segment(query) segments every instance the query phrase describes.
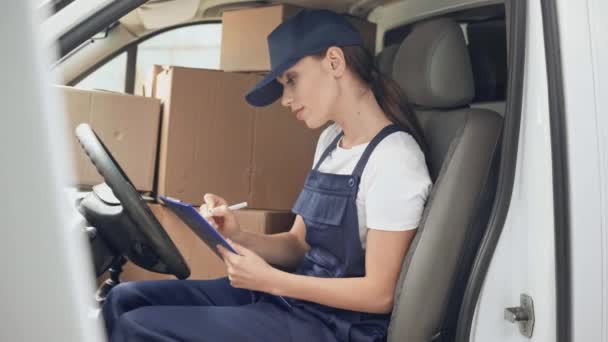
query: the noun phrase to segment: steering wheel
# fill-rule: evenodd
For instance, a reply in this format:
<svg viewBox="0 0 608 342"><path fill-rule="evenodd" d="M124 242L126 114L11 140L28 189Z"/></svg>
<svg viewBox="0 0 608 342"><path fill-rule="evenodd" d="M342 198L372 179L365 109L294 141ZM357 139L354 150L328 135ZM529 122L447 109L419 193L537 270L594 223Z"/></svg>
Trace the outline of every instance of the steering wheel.
<svg viewBox="0 0 608 342"><path fill-rule="evenodd" d="M109 151L93 130L88 124L80 124L76 129L77 139L97 170L111 190L117 200L114 204L92 193L91 198L80 204L89 206L85 213L85 218L98 229L100 235L109 242L110 246L115 253L126 256L130 261L148 270L160 273L172 274L181 279L189 278L190 270L183 257L162 226Z"/></svg>

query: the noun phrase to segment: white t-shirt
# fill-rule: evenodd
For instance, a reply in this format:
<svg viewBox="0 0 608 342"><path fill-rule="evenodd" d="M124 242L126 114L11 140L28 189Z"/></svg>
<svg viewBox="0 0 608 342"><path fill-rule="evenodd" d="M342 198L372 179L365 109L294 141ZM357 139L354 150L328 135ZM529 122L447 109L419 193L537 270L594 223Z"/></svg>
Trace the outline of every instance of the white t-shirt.
<svg viewBox="0 0 608 342"><path fill-rule="evenodd" d="M392 231L400 231L414 229L418 227L422 212L432 184L426 164L424 155L414 138L408 133L400 131L391 134L384 138L376 147L370 156L362 174L361 180L356 202L358 214L360 238L364 249L368 228L373 229ZM352 174L356 165L369 143L360 144L347 149L340 147L338 142L337 146L320 165L319 171L327 173L342 174ZM313 166L314 167L326 148L342 130L338 123L333 123L322 132L317 143Z"/></svg>

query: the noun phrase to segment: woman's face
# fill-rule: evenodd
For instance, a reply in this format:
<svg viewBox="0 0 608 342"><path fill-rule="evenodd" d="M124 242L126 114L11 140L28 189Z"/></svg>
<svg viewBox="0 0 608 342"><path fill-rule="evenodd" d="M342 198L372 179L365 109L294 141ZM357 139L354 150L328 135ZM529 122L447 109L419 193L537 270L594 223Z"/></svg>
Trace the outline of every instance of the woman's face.
<svg viewBox="0 0 608 342"><path fill-rule="evenodd" d="M303 58L297 63L286 71L277 79L283 86L283 95L281 101L283 106L289 107L298 120L304 121L309 128L317 128L322 126L328 121L333 119L335 100L338 96L338 85L334 76L330 69L330 63L326 58L322 58L309 56Z"/></svg>

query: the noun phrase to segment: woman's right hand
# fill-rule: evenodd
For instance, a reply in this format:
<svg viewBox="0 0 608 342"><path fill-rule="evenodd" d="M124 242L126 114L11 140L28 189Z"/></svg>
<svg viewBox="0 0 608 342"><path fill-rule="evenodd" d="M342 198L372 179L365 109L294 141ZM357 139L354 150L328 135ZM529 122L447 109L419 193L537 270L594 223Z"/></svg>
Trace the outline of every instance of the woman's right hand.
<svg viewBox="0 0 608 342"><path fill-rule="evenodd" d="M214 194L208 193L204 195L204 204L200 207L199 212L224 238L231 239L236 241L235 236L241 232L240 226L233 212L227 208L228 204L224 198Z"/></svg>

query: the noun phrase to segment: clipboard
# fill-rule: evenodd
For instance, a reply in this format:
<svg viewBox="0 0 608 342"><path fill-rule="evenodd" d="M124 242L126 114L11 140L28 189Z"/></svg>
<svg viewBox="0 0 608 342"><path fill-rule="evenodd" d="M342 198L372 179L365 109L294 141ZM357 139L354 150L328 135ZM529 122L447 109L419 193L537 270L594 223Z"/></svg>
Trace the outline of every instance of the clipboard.
<svg viewBox="0 0 608 342"><path fill-rule="evenodd" d="M224 247L233 253L238 254L215 228L213 228L210 224L191 204L172 198L163 196L159 196L165 206L175 213L177 217L181 219L202 241L206 243L217 256L222 259L221 255L217 247L218 244ZM291 305L284 297L263 293L283 307L290 309ZM259 291L251 291L255 293Z"/></svg>
<svg viewBox="0 0 608 342"><path fill-rule="evenodd" d="M192 205L170 197L160 196L160 199L165 203L163 204L177 215L202 241L206 243L219 258L222 258L216 246L221 245L233 253L238 254L223 237L217 230L212 227L209 223Z"/></svg>

